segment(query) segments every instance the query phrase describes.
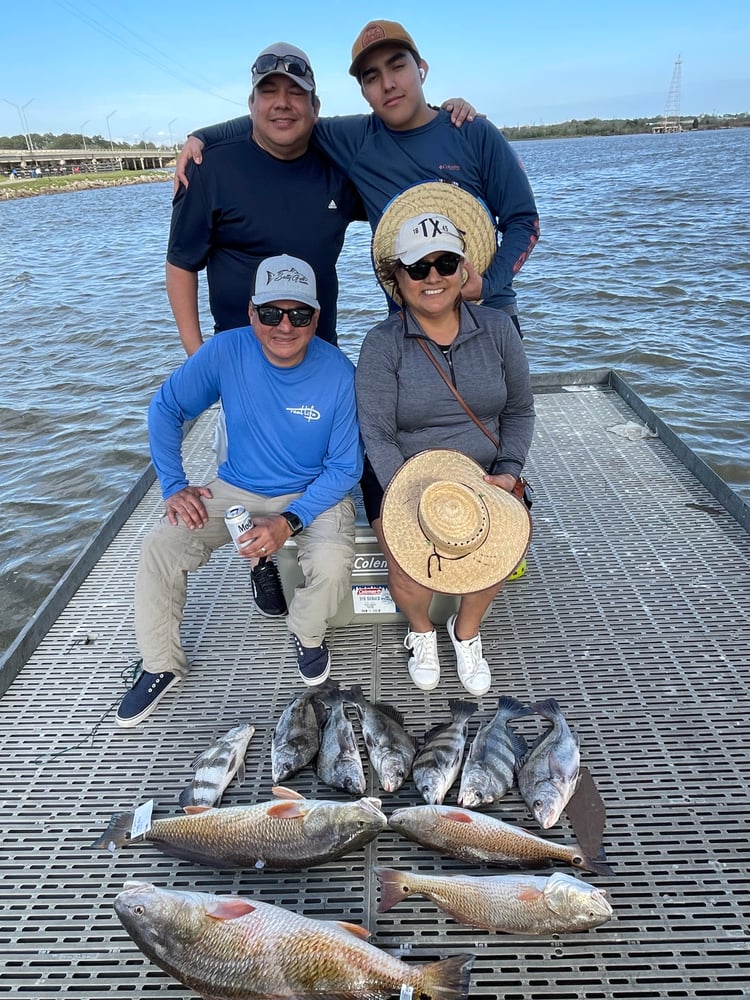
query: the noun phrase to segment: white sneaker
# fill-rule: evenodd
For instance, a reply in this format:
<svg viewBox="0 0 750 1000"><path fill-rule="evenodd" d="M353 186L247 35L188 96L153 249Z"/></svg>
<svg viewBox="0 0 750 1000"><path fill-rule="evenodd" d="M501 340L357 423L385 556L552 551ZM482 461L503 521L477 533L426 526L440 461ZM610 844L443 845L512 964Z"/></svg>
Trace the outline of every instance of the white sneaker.
<svg viewBox="0 0 750 1000"><path fill-rule="evenodd" d="M454 614L446 621L446 627L456 653L458 676L465 689L471 694L477 696L485 694L491 686L491 676L487 660L483 657L481 637L478 633L473 639L462 641L457 639L455 635L455 622L458 615Z"/></svg>
<svg viewBox="0 0 750 1000"><path fill-rule="evenodd" d="M408 669L411 677L416 686L422 690L427 691L433 690L439 684L440 674L436 633L434 629L426 633L408 632L404 642L404 647L413 653L408 662Z"/></svg>

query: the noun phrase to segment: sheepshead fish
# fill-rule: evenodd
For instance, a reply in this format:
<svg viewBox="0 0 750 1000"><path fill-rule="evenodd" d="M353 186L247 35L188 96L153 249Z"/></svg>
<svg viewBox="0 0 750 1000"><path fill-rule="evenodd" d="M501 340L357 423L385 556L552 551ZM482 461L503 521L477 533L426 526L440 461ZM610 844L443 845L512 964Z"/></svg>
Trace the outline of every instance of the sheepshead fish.
<svg viewBox="0 0 750 1000"><path fill-rule="evenodd" d="M195 771L194 779L182 792L179 799L180 806L187 812L199 807L212 807L219 803L225 790L236 774L240 785L244 779L245 773L244 759L248 744L256 729L251 724L241 723L233 728L197 757L192 766Z"/></svg>
<svg viewBox="0 0 750 1000"><path fill-rule="evenodd" d="M580 758L578 737L570 729L555 699L551 698L529 707L528 713L541 715L552 722L552 726L542 733L519 766L517 777L519 790L523 799L542 828L546 830L555 825L576 788L579 778Z"/></svg>
<svg viewBox="0 0 750 1000"><path fill-rule="evenodd" d="M325 720L325 709L317 696L318 692L309 690L295 698L286 706L276 726L272 740L271 755L271 765L272 779L274 785L287 779L301 770L310 763L318 752L320 740L320 729Z"/></svg>
<svg viewBox="0 0 750 1000"><path fill-rule="evenodd" d="M552 934L587 930L604 923L612 916L612 908L607 899L605 891L567 874L557 872L548 877L519 874L478 877L460 875L452 876L433 876L376 867L375 872L381 884L381 900L377 912L385 912L401 900L415 894L426 896L458 922L494 931L531 935Z"/></svg>
<svg viewBox="0 0 750 1000"><path fill-rule="evenodd" d="M315 766L318 777L328 786L351 794L362 794L365 790L366 786L361 757L352 724L344 712L345 693L332 688L325 692L324 701L329 710L329 714L321 733L320 748Z"/></svg>
<svg viewBox="0 0 750 1000"><path fill-rule="evenodd" d="M611 869L601 858L591 859L584 854L577 845L569 846L546 840L523 829L482 813L451 806L427 805L396 809L389 818L388 827L397 831L407 838L444 855L467 861L506 866L539 865L552 861L563 862L588 871L611 875Z"/></svg>
<svg viewBox="0 0 750 1000"><path fill-rule="evenodd" d="M441 804L457 777L460 770L468 729L468 720L478 707L476 703L453 698L448 703L452 718L450 722L436 726L425 735L425 743L413 762L412 771L415 784L426 802L433 804Z"/></svg>
<svg viewBox="0 0 750 1000"><path fill-rule="evenodd" d="M136 945L153 962L195 993L213 1000L386 1000L410 987L409 995L422 1000L460 1000L467 997L473 954L461 954L446 960L424 964L405 963L368 943L369 932L359 925L302 916L278 906L245 897L162 889L148 883L129 882L113 901L117 916Z"/></svg>
<svg viewBox="0 0 750 1000"><path fill-rule="evenodd" d="M360 720L364 740L370 761L379 778L382 788L387 792L392 793L398 790L410 773L416 750L415 742L403 729L403 715L392 706L382 703L372 703L366 700L359 685L353 685L349 693L348 699L354 706Z"/></svg>
<svg viewBox="0 0 750 1000"><path fill-rule="evenodd" d="M462 772L458 800L459 805L469 808L474 808L487 805L503 797L513 785L517 765L528 749L524 738L508 726L510 720L527 710L516 698L504 696L499 699L497 710L493 718L480 727L472 743Z"/></svg>
<svg viewBox="0 0 750 1000"><path fill-rule="evenodd" d="M327 862L353 851L372 840L388 823L377 798L362 798L351 803L309 799L290 789L273 788L274 800L247 806L224 807L155 820L143 837L166 854L215 868L269 868L277 870L298 870ZM133 812L114 816L106 832L92 844L93 848L114 848L128 841L133 817Z"/></svg>

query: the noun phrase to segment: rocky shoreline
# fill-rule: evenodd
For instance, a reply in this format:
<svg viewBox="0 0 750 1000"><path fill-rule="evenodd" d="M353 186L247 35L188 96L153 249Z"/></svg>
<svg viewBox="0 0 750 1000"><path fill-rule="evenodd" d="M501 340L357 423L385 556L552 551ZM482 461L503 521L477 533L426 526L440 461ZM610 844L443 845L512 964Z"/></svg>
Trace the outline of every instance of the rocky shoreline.
<svg viewBox="0 0 750 1000"><path fill-rule="evenodd" d="M8 200L75 191L124 186L136 184L173 181L173 172L160 170L141 174L135 174L131 177L121 177L113 178L106 175L64 178L60 177L28 181L22 180L0 182L0 200Z"/></svg>

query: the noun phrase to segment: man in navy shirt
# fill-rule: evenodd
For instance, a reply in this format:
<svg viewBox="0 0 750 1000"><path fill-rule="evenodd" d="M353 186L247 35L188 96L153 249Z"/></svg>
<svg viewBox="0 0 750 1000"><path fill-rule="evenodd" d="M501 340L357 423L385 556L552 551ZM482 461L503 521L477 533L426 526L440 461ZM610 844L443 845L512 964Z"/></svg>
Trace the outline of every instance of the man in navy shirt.
<svg viewBox="0 0 750 1000"><path fill-rule="evenodd" d="M349 222L365 218L360 198L341 170L316 148L308 147L320 105L316 92L313 71L305 52L287 43L277 43L260 52L253 65L249 104L252 126L246 118L239 134L212 147L205 155L202 170L191 170L189 187L180 186L174 199L167 259L167 292L182 342L189 356L203 343L198 306L198 271L207 268L209 300L217 332L246 325L249 294L258 264L264 257L287 252L310 262L317 276L321 310L317 336L336 344L336 303L338 287L335 267Z"/></svg>

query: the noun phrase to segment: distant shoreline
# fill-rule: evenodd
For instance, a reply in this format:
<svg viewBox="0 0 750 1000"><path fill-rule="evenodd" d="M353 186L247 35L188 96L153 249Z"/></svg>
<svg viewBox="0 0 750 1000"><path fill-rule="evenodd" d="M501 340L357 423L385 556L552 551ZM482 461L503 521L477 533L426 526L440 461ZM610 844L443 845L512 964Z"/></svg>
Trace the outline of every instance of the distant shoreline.
<svg viewBox="0 0 750 1000"><path fill-rule="evenodd" d="M0 201L18 199L50 194L133 185L137 184L173 181L173 171L157 170L139 172L119 172L115 174L82 174L19 180L0 180Z"/></svg>

